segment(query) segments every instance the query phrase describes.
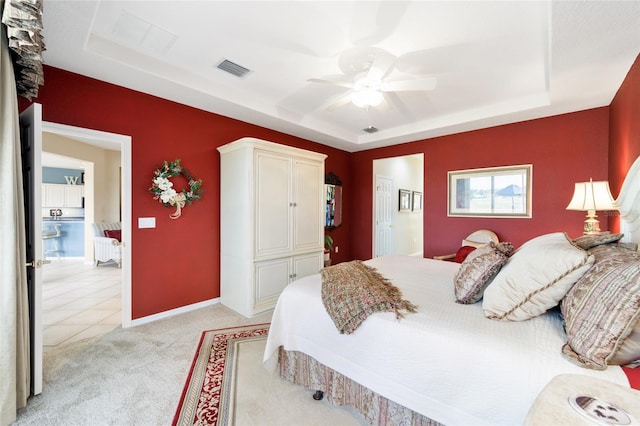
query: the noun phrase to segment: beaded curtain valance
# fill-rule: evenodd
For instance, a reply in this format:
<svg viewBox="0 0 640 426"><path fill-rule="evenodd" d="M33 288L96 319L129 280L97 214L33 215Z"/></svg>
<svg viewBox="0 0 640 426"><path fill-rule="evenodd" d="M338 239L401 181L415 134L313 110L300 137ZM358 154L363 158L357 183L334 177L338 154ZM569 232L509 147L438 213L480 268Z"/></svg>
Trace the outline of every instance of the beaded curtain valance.
<svg viewBox="0 0 640 426"><path fill-rule="evenodd" d="M43 0L5 0L2 15L2 23L6 26L9 46L12 51L12 57L16 79L17 94L30 100L38 96L39 87L44 84L42 51L46 50L41 32L43 28L42 22Z"/></svg>

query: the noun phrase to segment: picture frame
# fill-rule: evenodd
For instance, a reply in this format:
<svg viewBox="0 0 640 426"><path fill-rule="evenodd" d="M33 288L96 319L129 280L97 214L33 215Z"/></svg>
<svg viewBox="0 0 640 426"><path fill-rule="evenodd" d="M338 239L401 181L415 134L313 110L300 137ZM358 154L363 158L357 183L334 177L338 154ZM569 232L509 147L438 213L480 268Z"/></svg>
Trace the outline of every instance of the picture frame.
<svg viewBox="0 0 640 426"><path fill-rule="evenodd" d="M411 191L409 190L400 189L399 192L399 211L402 212L410 212L411 210Z"/></svg>
<svg viewBox="0 0 640 426"><path fill-rule="evenodd" d="M462 170L448 172L448 216L489 217L531 218L532 194L532 164Z"/></svg>
<svg viewBox="0 0 640 426"><path fill-rule="evenodd" d="M412 211L421 211L422 209L422 192L414 191L412 193Z"/></svg>

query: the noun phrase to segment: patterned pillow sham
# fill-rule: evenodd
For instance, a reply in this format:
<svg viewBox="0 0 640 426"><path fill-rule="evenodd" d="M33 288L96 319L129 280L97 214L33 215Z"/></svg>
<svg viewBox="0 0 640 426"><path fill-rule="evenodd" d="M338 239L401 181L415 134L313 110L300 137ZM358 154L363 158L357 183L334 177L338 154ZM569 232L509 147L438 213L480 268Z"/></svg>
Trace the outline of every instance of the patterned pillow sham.
<svg viewBox="0 0 640 426"><path fill-rule="evenodd" d="M602 371L609 365L625 365L640 360L640 253L614 246L599 246L589 251L596 257L595 264L572 288L562 300L561 310L564 317L568 342L562 347L562 352L569 360L583 367Z"/></svg>
<svg viewBox="0 0 640 426"><path fill-rule="evenodd" d="M608 231L607 231L592 235L584 235L573 240L574 244L575 244L581 248L586 250L600 245L607 244L619 241L624 235L620 233L613 234Z"/></svg>
<svg viewBox="0 0 640 426"><path fill-rule="evenodd" d="M509 254L513 251L512 243L506 242L497 243L491 242L490 243L476 249L470 253L462 263L460 268L454 278L454 290L457 303L466 304L472 304L478 302L483 296L484 290L491 282L502 266L507 262Z"/></svg>
<svg viewBox="0 0 640 426"><path fill-rule="evenodd" d="M594 261L594 257L584 250L574 245L565 233L558 232L540 236L528 241L515 251L484 293L483 308L486 317L499 320L522 321L542 314L557 305L576 281L590 268Z"/></svg>

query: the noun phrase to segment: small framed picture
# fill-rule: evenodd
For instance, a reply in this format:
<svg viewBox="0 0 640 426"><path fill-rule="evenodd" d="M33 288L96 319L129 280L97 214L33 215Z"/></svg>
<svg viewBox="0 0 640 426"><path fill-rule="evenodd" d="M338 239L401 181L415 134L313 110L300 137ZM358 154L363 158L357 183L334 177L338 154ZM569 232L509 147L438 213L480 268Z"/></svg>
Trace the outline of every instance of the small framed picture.
<svg viewBox="0 0 640 426"><path fill-rule="evenodd" d="M400 189L399 192L399 211L402 212L407 212L411 211L411 191L409 190Z"/></svg>
<svg viewBox="0 0 640 426"><path fill-rule="evenodd" d="M413 191L412 194L412 211L418 211L422 210L422 193L417 191Z"/></svg>

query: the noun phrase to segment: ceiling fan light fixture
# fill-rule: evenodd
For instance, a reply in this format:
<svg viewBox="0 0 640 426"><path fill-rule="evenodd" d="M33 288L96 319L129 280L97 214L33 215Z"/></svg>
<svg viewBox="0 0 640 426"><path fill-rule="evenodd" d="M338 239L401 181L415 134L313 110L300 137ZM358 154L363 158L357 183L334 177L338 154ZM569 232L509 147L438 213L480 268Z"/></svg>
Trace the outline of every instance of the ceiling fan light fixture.
<svg viewBox="0 0 640 426"><path fill-rule="evenodd" d="M371 89L363 89L361 90L355 90L352 95L351 98L352 103L356 106L362 108L370 107L379 105L383 100L383 95L380 91Z"/></svg>

